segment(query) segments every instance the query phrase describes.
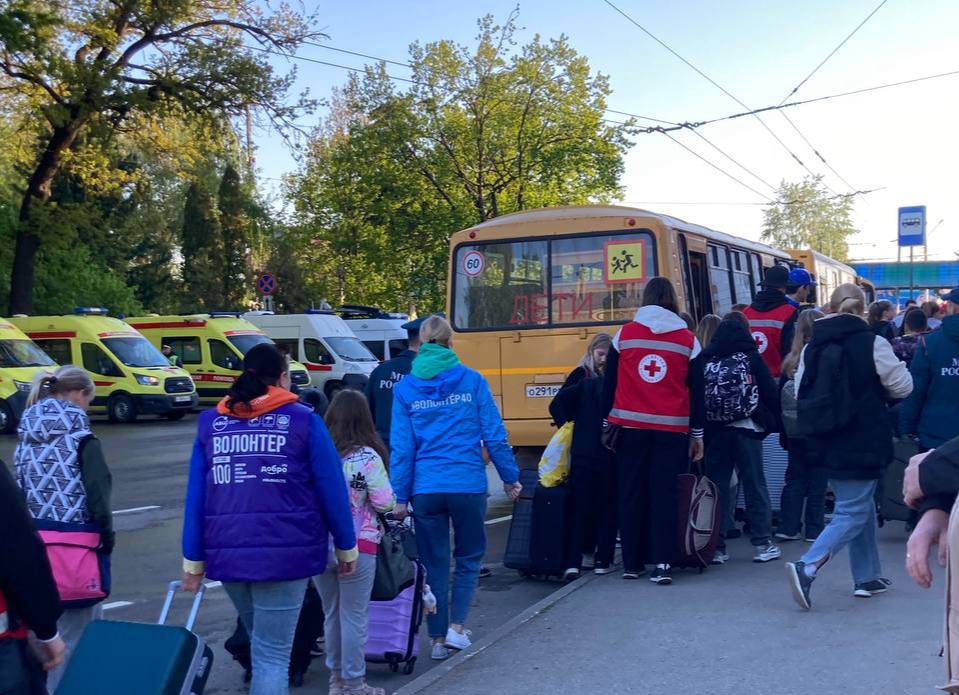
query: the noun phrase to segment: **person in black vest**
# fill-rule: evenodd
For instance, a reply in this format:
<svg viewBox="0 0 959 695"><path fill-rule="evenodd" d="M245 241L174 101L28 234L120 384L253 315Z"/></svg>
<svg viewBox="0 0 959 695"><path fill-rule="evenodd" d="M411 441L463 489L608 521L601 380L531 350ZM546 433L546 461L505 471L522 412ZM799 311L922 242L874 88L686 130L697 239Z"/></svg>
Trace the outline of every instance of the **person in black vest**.
<svg viewBox="0 0 959 695"><path fill-rule="evenodd" d="M904 364L896 358L888 341L874 333L864 318L865 300L862 290L854 284L843 284L832 293L829 315L815 322L813 338L803 350L794 380L797 385L797 407L800 433L813 434L808 440L828 470L829 486L836 496L834 517L799 561L785 564L794 600L804 609L811 608L810 589L818 571L848 543L855 596L866 598L887 590L888 581L882 578L877 539L877 523L874 496L882 470L892 459L892 425L887 408L887 400L907 397L913 388L912 378Z"/></svg>
<svg viewBox="0 0 959 695"><path fill-rule="evenodd" d="M390 440L390 429L393 400L393 390L396 384L411 373L413 361L417 355L420 345L419 331L422 324L429 316L424 316L404 324L401 328L408 332L408 348L395 357L377 366L370 375L365 392L378 434L388 446Z"/></svg>
<svg viewBox="0 0 959 695"><path fill-rule="evenodd" d="M778 390L752 336L740 319L731 317L722 321L702 355L705 385L706 413L706 472L720 490L720 500L724 510L729 503L731 473L735 467L744 490L747 514L750 522L755 562L768 562L781 557L781 551L771 540L771 506L762 464L762 437L778 429ZM721 541L712 560L712 564L722 564L729 560L725 545L728 517L724 515Z"/></svg>
<svg viewBox="0 0 959 695"><path fill-rule="evenodd" d="M604 415L603 404L603 376L598 374L561 389L549 406L550 413L558 427L570 421L575 423L572 437L570 474L567 482L571 499L570 529L567 538L566 569L563 579L572 580L579 576L581 569L589 568L589 561L584 562L584 555L594 555L592 564L595 574L609 574L612 570L617 532L616 485L616 464L614 454L603 446L601 442Z"/></svg>

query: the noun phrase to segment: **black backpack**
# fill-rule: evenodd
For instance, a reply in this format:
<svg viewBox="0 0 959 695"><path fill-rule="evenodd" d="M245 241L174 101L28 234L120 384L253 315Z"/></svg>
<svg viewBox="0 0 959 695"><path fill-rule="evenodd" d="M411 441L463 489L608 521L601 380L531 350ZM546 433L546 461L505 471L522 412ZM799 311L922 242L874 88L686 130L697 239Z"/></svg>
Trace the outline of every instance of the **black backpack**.
<svg viewBox="0 0 959 695"><path fill-rule="evenodd" d="M757 380L752 372L749 356L746 352L737 352L727 356L708 361L704 367L706 416L708 421L727 424L751 417L758 407L760 398Z"/></svg>
<svg viewBox="0 0 959 695"><path fill-rule="evenodd" d="M848 375L847 355L841 343L831 342L807 355L797 400L798 432L800 437L811 437L836 434L842 431L856 415L856 405Z"/></svg>

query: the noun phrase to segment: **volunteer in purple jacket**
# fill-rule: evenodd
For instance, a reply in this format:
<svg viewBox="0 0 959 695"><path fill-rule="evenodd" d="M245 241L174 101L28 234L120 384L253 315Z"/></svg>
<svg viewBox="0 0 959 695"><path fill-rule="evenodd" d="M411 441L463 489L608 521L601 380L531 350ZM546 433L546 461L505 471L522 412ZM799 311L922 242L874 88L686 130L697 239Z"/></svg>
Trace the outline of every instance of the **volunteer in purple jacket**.
<svg viewBox="0 0 959 695"><path fill-rule="evenodd" d="M196 592L204 576L221 581L251 636L252 666L251 695L288 694L288 668L295 629L309 578L326 570L331 534L340 574L354 573L358 552L350 505L339 456L322 419L290 393L287 360L273 344L252 347L243 360L243 371L217 408L201 414L190 466L183 532L184 575L183 589Z"/></svg>

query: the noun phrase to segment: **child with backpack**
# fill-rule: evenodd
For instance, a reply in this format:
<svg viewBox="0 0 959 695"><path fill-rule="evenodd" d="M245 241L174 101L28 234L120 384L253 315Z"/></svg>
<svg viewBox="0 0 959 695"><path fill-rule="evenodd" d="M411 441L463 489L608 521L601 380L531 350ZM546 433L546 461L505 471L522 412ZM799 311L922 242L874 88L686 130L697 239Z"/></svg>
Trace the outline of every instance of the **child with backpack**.
<svg viewBox="0 0 959 695"><path fill-rule="evenodd" d="M825 563L848 544L855 596L866 598L887 590L888 580L883 580L876 536L877 525L874 495L882 470L892 459L892 426L887 408L887 400L907 397L913 388L912 378L904 364L897 359L889 342L874 333L864 319L865 299L862 290L854 284L843 284L834 291L830 300L830 315L815 322L812 339L802 352L794 380L797 387L798 433L809 442L828 470L828 483L836 498L833 518L799 562L785 563L794 600L805 610L811 608L810 588Z"/></svg>
<svg viewBox="0 0 959 695"><path fill-rule="evenodd" d="M706 416L706 474L719 487L722 504L726 506L730 492L730 480L734 467L743 486L754 549L754 562L768 562L781 557L781 550L771 542L771 507L762 464L762 440L765 435L778 429L778 392L777 387L746 325L734 316L723 319L703 354ZM728 530L728 520L724 515L721 541L712 560L712 564L723 564L729 559L725 545L725 535Z"/></svg>
<svg viewBox="0 0 959 695"><path fill-rule="evenodd" d="M820 458L816 456L812 447L799 433L795 377L802 351L812 338L815 320L825 317L823 313L815 309L806 309L799 314L791 350L783 362L780 385L783 431L781 435L782 445L788 454L788 464L781 499L779 526L775 538L781 541L805 540L812 543L824 528L825 498L827 483L827 474ZM802 528L804 504L805 508L805 529Z"/></svg>

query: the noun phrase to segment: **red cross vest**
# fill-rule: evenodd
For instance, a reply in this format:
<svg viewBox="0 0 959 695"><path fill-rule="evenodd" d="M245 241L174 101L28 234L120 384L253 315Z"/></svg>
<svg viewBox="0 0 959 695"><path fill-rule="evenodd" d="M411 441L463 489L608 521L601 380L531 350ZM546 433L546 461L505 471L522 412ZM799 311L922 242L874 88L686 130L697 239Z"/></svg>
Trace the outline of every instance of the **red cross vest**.
<svg viewBox="0 0 959 695"><path fill-rule="evenodd" d="M2 591L0 591L0 639L12 638L15 639L25 639L27 636L27 626L22 624L15 629L10 630L12 621L9 613L6 599Z"/></svg>
<svg viewBox="0 0 959 695"><path fill-rule="evenodd" d="M750 306L743 311L749 321L751 334L764 361L773 377L780 378L782 362L785 356L782 352L782 342L783 328L797 309L787 302L771 311L761 312Z"/></svg>
<svg viewBox="0 0 959 695"><path fill-rule="evenodd" d="M690 421L690 398L687 380L690 359L695 345L695 335L685 328L665 333L655 333L643 324L632 322L622 328L618 343L619 361L614 404L608 419L612 423L636 429L651 429L688 434Z"/></svg>

